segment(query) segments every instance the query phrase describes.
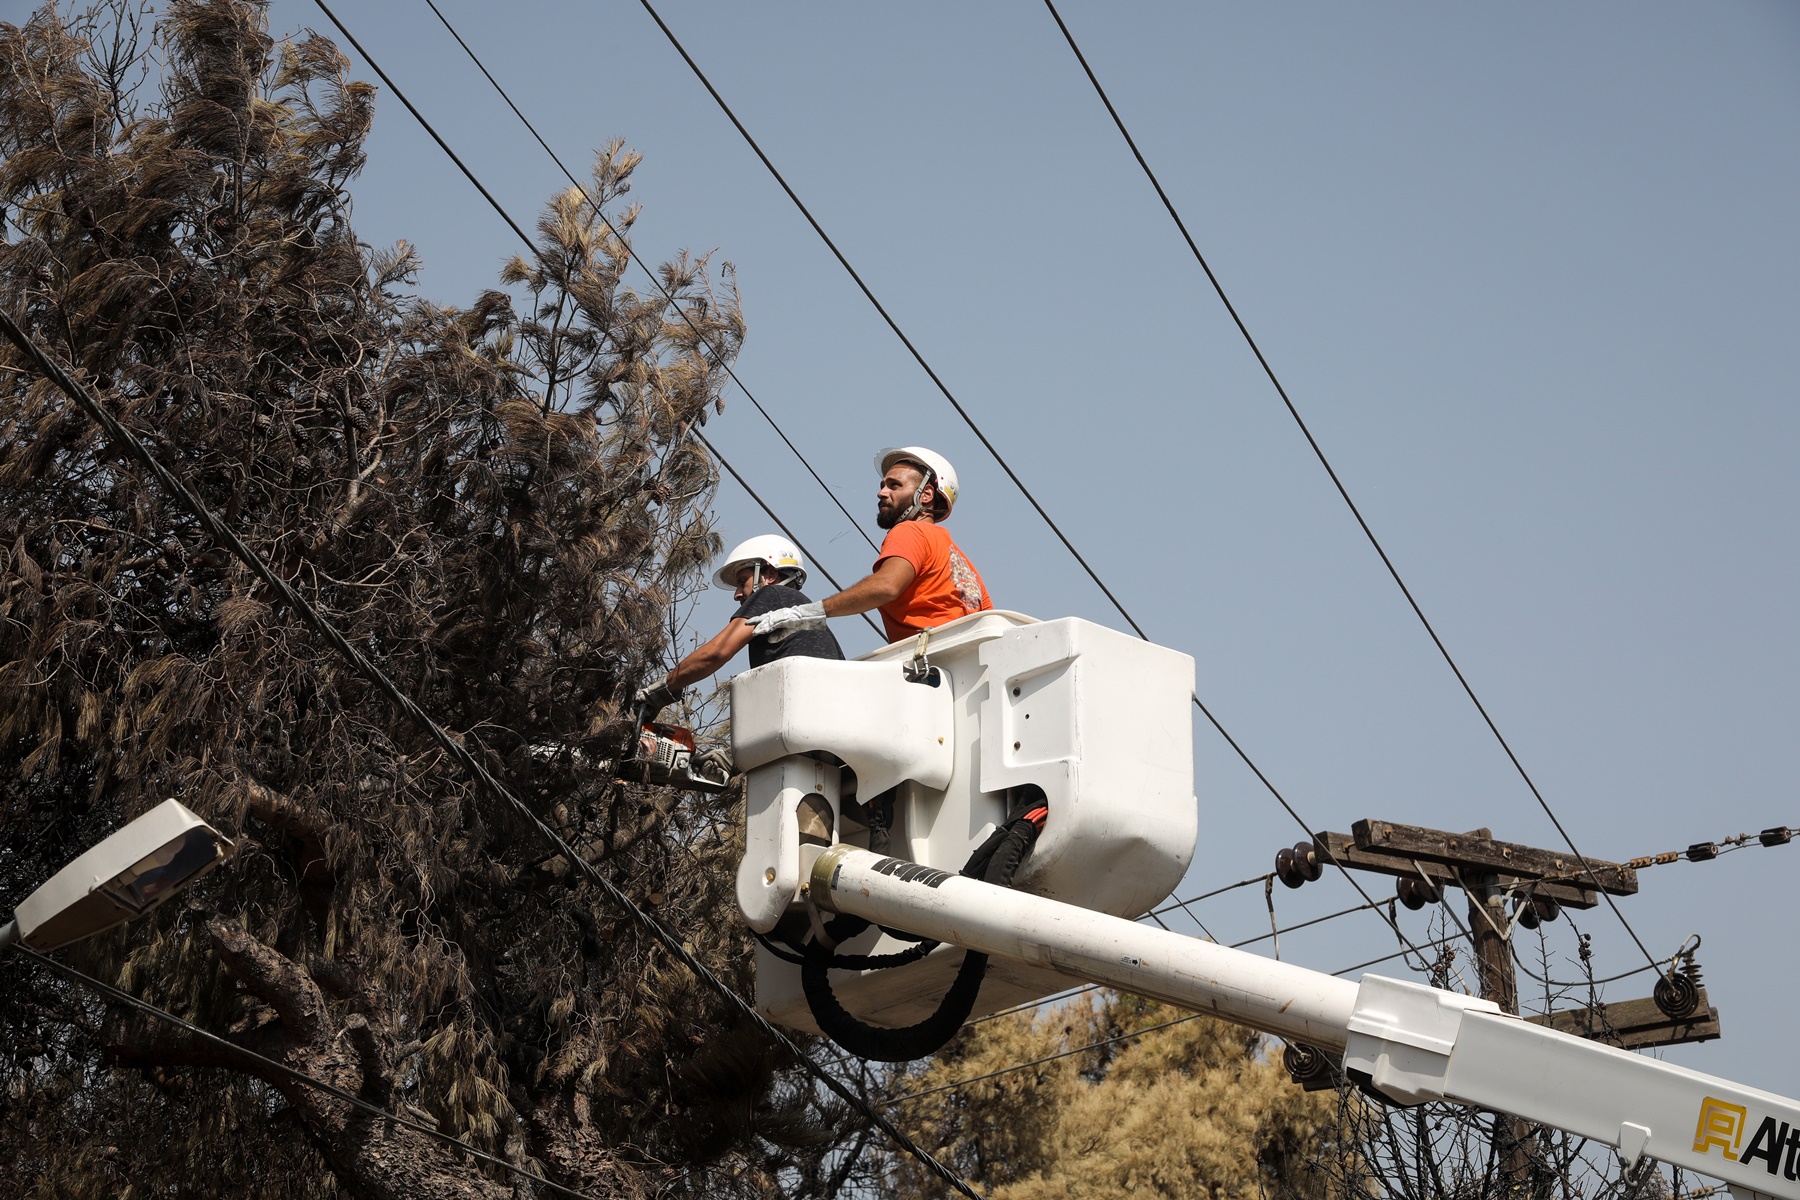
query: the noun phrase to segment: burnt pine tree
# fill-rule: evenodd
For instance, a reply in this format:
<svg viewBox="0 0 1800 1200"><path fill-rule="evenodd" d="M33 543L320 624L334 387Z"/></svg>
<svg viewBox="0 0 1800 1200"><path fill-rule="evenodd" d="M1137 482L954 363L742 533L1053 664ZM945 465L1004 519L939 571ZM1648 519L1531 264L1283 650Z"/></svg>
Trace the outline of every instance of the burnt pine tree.
<svg viewBox="0 0 1800 1200"><path fill-rule="evenodd" d="M749 983L743 936L727 912L734 823L728 801L616 785L593 764L623 742L631 690L667 660L670 619L718 547L707 522L714 468L689 431L713 406L744 329L731 279L684 255L660 269L668 294L626 286L627 251L575 191L552 198L537 224L536 247L468 308L440 307L409 296L410 250L370 251L351 231L349 202L376 96L321 36L276 43L250 0L176 0L149 37L119 3L82 23L45 9L0 37L0 302L360 647L641 904L651 908L740 989ZM67 952L85 970L276 1059L569 1185L605 1194L755 1194L771 1187L789 1146L815 1145L839 1123L708 993L472 785L8 346L0 372L0 911L112 827L171 796L242 841L238 859L156 915ZM131 1013L111 1008L14 958L0 967L0 1193L31 1196L206 1195L468 1197L534 1194L534 1187ZM615 143L597 156L590 191L624 234L637 210L622 204L637 157Z"/></svg>

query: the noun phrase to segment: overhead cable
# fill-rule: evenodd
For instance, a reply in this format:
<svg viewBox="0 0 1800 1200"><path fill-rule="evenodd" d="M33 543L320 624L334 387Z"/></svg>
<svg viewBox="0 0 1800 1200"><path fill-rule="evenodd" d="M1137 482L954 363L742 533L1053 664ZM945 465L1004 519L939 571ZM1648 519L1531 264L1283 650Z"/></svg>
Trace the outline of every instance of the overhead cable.
<svg viewBox="0 0 1800 1200"><path fill-rule="evenodd" d="M1768 848L1790 844L1800 830L1792 827L1777 826L1765 829L1756 834L1742 833L1709 842L1692 843L1685 849L1637 857L1626 861L1623 865L1638 870L1683 860L1696 863L1715 860L1725 854L1744 849L1753 843Z"/></svg>
<svg viewBox="0 0 1800 1200"><path fill-rule="evenodd" d="M820 560L803 546L798 537L705 436L696 427L691 430L692 434L717 460L748 495L776 524L781 530L813 563L828 582L839 591L844 590L842 584L825 568ZM881 636L882 632L866 612L860 615L873 631Z"/></svg>
<svg viewBox="0 0 1800 1200"><path fill-rule="evenodd" d="M1321 836L1301 816L1295 808L1225 728L1194 692L1191 696L1193 702L1215 729L1291 819L1312 839ZM1342 876L1404 944L1412 945L1391 913L1381 908L1348 867L1332 858L1331 865L1336 866ZM1423 960L1423 951L1413 948Z"/></svg>
<svg viewBox="0 0 1800 1200"><path fill-rule="evenodd" d="M889 314L763 151L653 7L645 0L643 5L678 52L866 296L972 430L1054 533L1106 595L1137 635L1143 640L1151 640L1050 517ZM455 28L431 0L425 0L447 30L475 64L508 106L531 133L533 137L577 188L580 190L590 206L616 236L620 236L583 187L576 179ZM375 69L388 87L395 92L414 116L517 232L520 228L508 217L484 187L483 188L459 158L457 158L440 136L433 130L425 119L354 37L330 11L322 0L315 0L369 63ZM1190 699L1287 812L1293 820L1310 835L1313 831L1199 698L1196 692L1191 693ZM731 376L847 517L850 516L797 448L787 438L759 402L759 404L733 372ZM786 525L721 456L719 461L790 538L793 536ZM1340 867L1340 871L1367 903L1365 907L1378 908L1377 904L1354 877ZM1383 915L1389 927L1404 941L1405 936L1391 918ZM634 260L654 278L654 274L638 259L634 250L631 251ZM717 451L695 430L695 435L717 456ZM841 591L843 587L820 567L826 578ZM862 614L864 621L875 627L871 618L866 614ZM868 540L867 533L863 533L860 524L855 527Z"/></svg>
<svg viewBox="0 0 1800 1200"><path fill-rule="evenodd" d="M104 428L115 449L148 470L170 496L190 511L207 534L230 551L368 681L469 776L561 855L575 872L606 895L633 922L831 1092L870 1119L887 1136L944 1182L974 1200L980 1197L964 1180L878 1113L867 1102L803 1052L797 1044L712 971L670 931L643 910L482 765L464 743L422 710L391 678L361 652L325 616L236 535L182 480L20 328L4 310L0 310L0 331L91 418Z"/></svg>
<svg viewBox="0 0 1800 1200"><path fill-rule="evenodd" d="M1135 632L1147 641L1148 636L1060 528L978 425L836 245L665 22L649 0L639 1L736 129L906 349L1042 519Z"/></svg>
<svg viewBox="0 0 1800 1200"><path fill-rule="evenodd" d="M525 245L531 253L536 254L538 249L522 228L488 190L474 173L454 151L404 93L386 73L377 61L366 50L323 0L314 0L317 5L376 73L387 87L403 105L419 124L489 204L500 218L507 224ZM778 516L770 506L752 489L745 482L742 475L737 472L712 444L700 434L697 422L690 425L690 432L705 445L714 456L745 489L748 494L814 564L819 566L820 572L835 586L842 590L835 579L825 570L819 557L811 552ZM645 266L622 236L618 239L625 245L633 260L648 273L669 300L676 311L695 333L704 340L704 335L686 312L675 300L673 295L649 269ZM752 401L760 411L764 411L754 399L732 371L727 362L725 366L726 371ZM865 612L862 618L878 635L882 632ZM798 450L789 442L790 447L811 473L812 468ZM592 199L583 187L583 195L594 211L599 212ZM619 236L616 230L603 214L599 214L601 219L615 235ZM765 411L764 416L774 425L773 421ZM781 434L783 441L787 440L785 434ZM856 525L857 530L862 533L860 525ZM867 534L863 533L864 539L868 540ZM777 426L777 433L781 432ZM818 477L814 472L814 479ZM825 486L821 480L821 487Z"/></svg>
<svg viewBox="0 0 1800 1200"><path fill-rule="evenodd" d="M663 19L649 0L640 0L641 4L738 132L903 345L1040 517L1141 640L1152 640L1082 555L940 377L817 220ZM1195 693L1191 693L1192 702L1285 811L1311 837L1314 831ZM1374 901L1355 878L1339 864L1340 873L1371 906ZM1406 939L1397 924L1384 916L1389 926L1402 940Z"/></svg>
<svg viewBox="0 0 1800 1200"><path fill-rule="evenodd" d="M1590 987L1613 982L1644 973L1656 968L1654 963L1601 978L1593 978L1574 981L1559 981L1538 974L1526 965L1514 947L1512 952L1516 966L1533 980L1550 987L1569 989ZM1700 936L1694 933L1683 943L1683 947L1663 961L1670 964L1671 970L1677 961L1690 954L1700 943Z"/></svg>
<svg viewBox="0 0 1800 1200"><path fill-rule="evenodd" d="M1209 939L1214 941L1218 940L1205 924L1189 906L1189 902L1178 900L1173 907L1179 907ZM1169 909L1165 908L1148 914L1160 924L1162 924L1159 913Z"/></svg>
<svg viewBox="0 0 1800 1200"><path fill-rule="evenodd" d="M1384 907L1394 902L1390 900L1372 901L1365 904L1351 907L1275 929L1270 932L1230 943L1229 948L1237 949L1302 929L1375 907Z"/></svg>
<svg viewBox="0 0 1800 1200"><path fill-rule="evenodd" d="M1099 988L1100 984L1086 984L1045 997L1000 1010L968 1022L973 1025L1056 1003ZM1356 913L1364 910L1370 905L1360 905L1296 923L1279 929L1276 933L1287 933ZM1422 955L1423 951L1409 941L1403 949L1376 959L1334 972L1333 975L1342 975L1354 970L1384 962L1403 955L1415 953ZM1261 882L1266 876L1259 876L1191 899L1188 903L1253 883ZM1228 948L1238 949L1271 938L1275 934L1262 934L1228 944ZM1140 920L1147 918L1154 919L1160 914L1182 906L1180 901L1145 914ZM1454 937L1427 942L1426 947L1441 945L1448 941L1464 940L1460 934ZM1391 905L1393 901L1377 901L1371 903L1380 907ZM1642 967L1626 974L1636 974L1650 968ZM1208 932L1208 939L1219 945L1218 940Z"/></svg>
<svg viewBox="0 0 1800 1200"><path fill-rule="evenodd" d="M1050 1005L1089 992L1099 989L1102 985L1090 983L1061 991L1045 997L1011 1006L972 1020L967 1025L972 1026Z"/></svg>
<svg viewBox="0 0 1800 1200"><path fill-rule="evenodd" d="M1221 886L1184 900L1177 899L1153 911L1158 914L1167 912L1175 908L1202 901L1243 887L1262 884L1272 877L1272 871L1243 879L1235 883Z"/></svg>
<svg viewBox="0 0 1800 1200"><path fill-rule="evenodd" d="M573 186L579 190L589 207L626 249L631 258L673 304L675 299L671 291L640 257L630 243L603 212L585 185L577 179L447 18L432 0L425 0L432 11L494 89ZM879 547L839 500L835 493L818 474L809 461L737 375L720 350L714 347L729 376L811 476L871 548L879 551ZM688 323L705 342L705 336L690 319Z"/></svg>
<svg viewBox="0 0 1800 1200"><path fill-rule="evenodd" d="M1582 867L1591 877L1592 869L1486 709L1394 565L1312 433L1189 232L1186 225L1145 158L1051 0L1043 0L1086 75L1189 248L1326 473L1424 629L1524 783ZM1602 890L1601 895L1644 956L1654 966L1656 962L1613 898Z"/></svg>
<svg viewBox="0 0 1800 1200"><path fill-rule="evenodd" d="M1341 976L1398 958L1416 953L1423 953L1410 945L1406 948L1332 972L1333 976ZM1446 937L1428 940L1423 944L1428 948L1436 948L1462 940L1458 934Z"/></svg>

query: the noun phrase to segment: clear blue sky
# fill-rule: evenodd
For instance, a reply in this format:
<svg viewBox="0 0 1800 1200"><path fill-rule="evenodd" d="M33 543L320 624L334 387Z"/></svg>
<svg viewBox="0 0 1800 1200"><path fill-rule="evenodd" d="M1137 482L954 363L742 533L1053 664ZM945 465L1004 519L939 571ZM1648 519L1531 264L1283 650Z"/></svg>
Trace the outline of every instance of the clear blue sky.
<svg viewBox="0 0 1800 1200"><path fill-rule="evenodd" d="M1796 465L1800 441L1800 6L1772 3L1110 5L1068 0L1063 13L1276 370L1495 719L1584 852L1616 860L1799 820ZM1560 840L1430 645L1182 245L1043 8L1034 4L704 4L667 0L664 15L929 359L1147 631L1197 658L1199 694L1315 828L1383 817L1555 848ZM636 245L648 259L710 249L737 265L751 332L737 370L857 515L873 514L873 449L923 441L957 463L965 492L951 527L1003 608L1122 624L859 295L637 5L440 3L565 158L578 163L615 134L643 152ZM1800 1074L1791 1010L1798 845L1646 870L1625 914L1659 956L1695 931L1726 1037L1667 1057L1791 1095ZM528 221L561 180L422 2L344 3L338 11L517 218ZM517 245L395 101L383 94L356 211L363 237L414 242L427 260L420 291L441 302L468 302ZM1196 725L1202 840L1184 895L1257 873L1301 834L1209 727ZM736 393L708 432L840 578L856 577L873 556ZM1366 914L1282 939L1283 956L1331 971L1393 948L1392 934ZM1259 888L1200 907L1225 941L1267 928ZM1602 975L1643 964L1614 917L1582 915ZM1275 896L1284 924L1357 902L1341 878ZM766 521L730 483L717 498L726 541L766 530ZM274 27L329 26L311 3L278 0ZM1548 942L1559 977L1572 978L1573 935L1558 923ZM1649 995L1647 974L1607 987L1609 1000ZM729 613L721 592L695 618L710 631Z"/></svg>

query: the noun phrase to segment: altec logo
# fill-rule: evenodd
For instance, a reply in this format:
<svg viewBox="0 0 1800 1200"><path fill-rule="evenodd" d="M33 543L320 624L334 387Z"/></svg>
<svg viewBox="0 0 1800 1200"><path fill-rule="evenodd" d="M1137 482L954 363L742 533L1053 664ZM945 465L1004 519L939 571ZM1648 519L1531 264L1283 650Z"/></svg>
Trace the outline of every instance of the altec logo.
<svg viewBox="0 0 1800 1200"><path fill-rule="evenodd" d="M919 883L931 888L936 888L953 876L945 872L914 863L883 857L871 867L874 872L898 878L904 882ZM836 880L835 874L832 882L835 888Z"/></svg>
<svg viewBox="0 0 1800 1200"><path fill-rule="evenodd" d="M1745 1164L1761 1162L1769 1175L1781 1174L1788 1181L1800 1181L1800 1130L1769 1116L1764 1116L1750 1139L1748 1148L1744 1147L1745 1135L1751 1121L1747 1107L1713 1097L1706 1097L1701 1104L1694 1143L1694 1151L1705 1154L1716 1146L1726 1158Z"/></svg>

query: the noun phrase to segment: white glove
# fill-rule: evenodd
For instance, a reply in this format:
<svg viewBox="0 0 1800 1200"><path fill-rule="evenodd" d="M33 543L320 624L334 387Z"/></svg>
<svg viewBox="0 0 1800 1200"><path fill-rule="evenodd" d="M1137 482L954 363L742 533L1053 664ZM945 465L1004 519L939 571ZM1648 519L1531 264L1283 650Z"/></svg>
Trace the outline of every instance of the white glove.
<svg viewBox="0 0 1800 1200"><path fill-rule="evenodd" d="M778 643L798 632L808 629L820 629L826 626L827 620L822 601L779 609L753 618L753 636L767 636L772 643Z"/></svg>
<svg viewBox="0 0 1800 1200"><path fill-rule="evenodd" d="M652 685L639 690L635 697L635 702L640 706L647 706L652 710L650 714L651 720L664 708L674 703L682 695L682 689L670 686L667 675L663 679Z"/></svg>

